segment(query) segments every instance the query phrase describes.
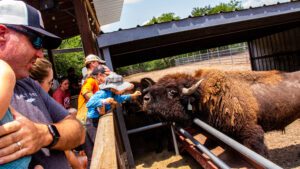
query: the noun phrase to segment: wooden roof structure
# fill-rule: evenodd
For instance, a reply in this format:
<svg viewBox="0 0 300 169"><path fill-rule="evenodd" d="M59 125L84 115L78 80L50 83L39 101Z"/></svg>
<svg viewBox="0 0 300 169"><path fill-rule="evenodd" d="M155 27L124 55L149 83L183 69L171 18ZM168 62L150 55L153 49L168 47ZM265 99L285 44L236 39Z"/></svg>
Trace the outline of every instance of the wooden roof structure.
<svg viewBox="0 0 300 169"><path fill-rule="evenodd" d="M230 12L224 12L216 14L196 17L191 17L177 21L168 22L122 30L110 33L100 34L97 38L100 50L104 56L107 64L112 70L120 67L153 60L176 55L219 46L235 43L249 41L264 36L299 26L300 20L300 0L294 2L280 3L272 5L246 9Z"/></svg>
<svg viewBox="0 0 300 169"><path fill-rule="evenodd" d="M102 25L107 24L118 21L120 17L122 9L123 4L123 0L111 0L107 1L99 0L40 0L36 1L30 0L23 0L23 1L41 11L45 27L46 30L64 39L70 38L74 36L81 35L81 38L85 55L90 54L94 54L98 55L98 50L96 38L100 31L100 19Z"/></svg>
<svg viewBox="0 0 300 169"><path fill-rule="evenodd" d="M77 25L77 21L75 4L77 0L41 0L37 1L27 0L23 0L28 4L40 10L44 21L45 28L50 32L55 34L63 39L66 39L80 34L80 31ZM82 9L81 13L84 13L84 10L86 10L89 24L90 28L91 26L91 31L97 35L100 30L100 25L97 18L96 19L96 14L93 3L93 0L85 0L81 2L84 2L87 9Z"/></svg>

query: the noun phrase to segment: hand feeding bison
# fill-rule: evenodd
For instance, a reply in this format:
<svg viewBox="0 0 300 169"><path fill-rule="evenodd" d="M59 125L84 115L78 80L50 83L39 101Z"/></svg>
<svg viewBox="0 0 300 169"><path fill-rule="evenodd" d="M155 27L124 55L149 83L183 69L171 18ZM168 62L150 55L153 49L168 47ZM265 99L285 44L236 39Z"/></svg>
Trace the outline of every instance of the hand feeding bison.
<svg viewBox="0 0 300 169"><path fill-rule="evenodd" d="M144 97L144 103L143 108L149 114L154 114L159 115L162 119L167 121L184 122L190 123L193 118L197 117L205 121L210 125L227 134L251 149L262 155L267 156L267 149L264 143L264 132L275 130L283 130L286 126L300 117L300 71L291 73L287 73L276 71L255 72L249 71L231 71L226 72L215 70L198 70L194 76L179 73L175 74L167 75L159 80L156 84L148 88L147 93Z"/></svg>

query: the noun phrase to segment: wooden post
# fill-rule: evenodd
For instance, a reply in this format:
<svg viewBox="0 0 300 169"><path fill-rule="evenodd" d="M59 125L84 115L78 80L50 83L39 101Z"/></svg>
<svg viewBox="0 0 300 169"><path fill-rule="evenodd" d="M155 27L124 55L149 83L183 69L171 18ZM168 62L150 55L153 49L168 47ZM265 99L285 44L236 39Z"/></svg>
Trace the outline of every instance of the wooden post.
<svg viewBox="0 0 300 169"><path fill-rule="evenodd" d="M102 116L99 121L98 126L92 157L91 165L90 169L117 169L118 167L117 163L116 148L116 144L114 128L114 124L113 113L109 113Z"/></svg>
<svg viewBox="0 0 300 169"><path fill-rule="evenodd" d="M53 53L51 49L47 49L48 57L49 60L52 64L53 74L55 79L57 79L57 74L55 66L54 61Z"/></svg>
<svg viewBox="0 0 300 169"><path fill-rule="evenodd" d="M95 39L93 35L93 33L90 26L87 9L87 5L85 1L81 0L73 0L74 7L78 26L81 36L81 38L83 45L85 55L91 54L95 54L98 55Z"/></svg>

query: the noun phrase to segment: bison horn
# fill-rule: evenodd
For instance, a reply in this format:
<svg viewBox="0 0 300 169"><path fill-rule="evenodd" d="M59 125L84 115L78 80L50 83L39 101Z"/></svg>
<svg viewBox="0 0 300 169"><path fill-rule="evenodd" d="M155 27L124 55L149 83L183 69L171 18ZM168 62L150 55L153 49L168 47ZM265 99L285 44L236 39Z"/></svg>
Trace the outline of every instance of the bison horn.
<svg viewBox="0 0 300 169"><path fill-rule="evenodd" d="M199 86L203 80L202 78L201 80L200 80L195 84L189 88L183 88L182 90L182 94L185 95L190 95L196 91L196 90Z"/></svg>

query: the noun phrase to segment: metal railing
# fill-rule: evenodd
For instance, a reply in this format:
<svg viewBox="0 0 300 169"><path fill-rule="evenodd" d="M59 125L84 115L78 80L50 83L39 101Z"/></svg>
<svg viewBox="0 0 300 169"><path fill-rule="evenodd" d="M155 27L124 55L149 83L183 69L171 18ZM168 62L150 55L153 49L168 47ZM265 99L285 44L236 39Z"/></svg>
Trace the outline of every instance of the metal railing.
<svg viewBox="0 0 300 169"><path fill-rule="evenodd" d="M194 52L190 55L175 59L175 66L191 63L197 62L203 64L215 65L222 64L232 65L237 64L250 64L250 60L249 55L248 48L246 44L242 44L244 45L232 48L231 48L219 50L217 47L214 51L208 50L205 52Z"/></svg>
<svg viewBox="0 0 300 169"><path fill-rule="evenodd" d="M281 169L283 168L279 166L267 159L253 151L241 144L224 134L217 130L200 120L196 118L192 121L207 132L215 137L235 150L246 157L255 162L260 166L264 167L262 168L273 169Z"/></svg>

